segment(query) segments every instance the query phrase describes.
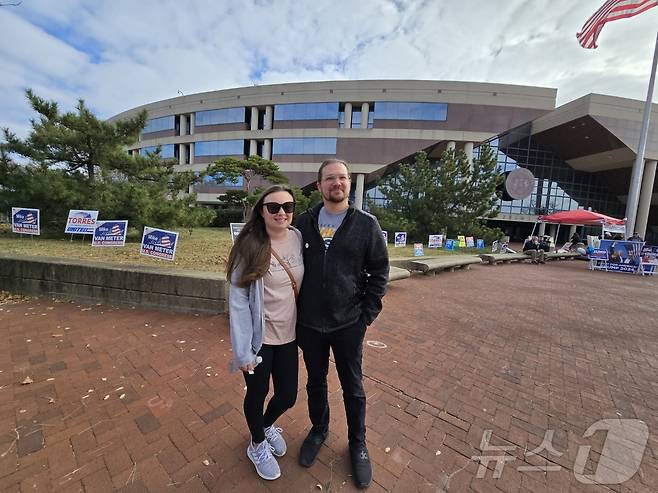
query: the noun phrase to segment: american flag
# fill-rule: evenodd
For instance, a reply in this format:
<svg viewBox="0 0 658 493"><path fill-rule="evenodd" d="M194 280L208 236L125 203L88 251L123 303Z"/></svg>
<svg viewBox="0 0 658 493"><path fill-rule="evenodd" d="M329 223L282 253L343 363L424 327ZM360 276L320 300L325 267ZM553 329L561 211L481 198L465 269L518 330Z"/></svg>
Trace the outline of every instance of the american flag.
<svg viewBox="0 0 658 493"><path fill-rule="evenodd" d="M587 49L597 48L596 41L603 27L607 22L635 16L649 9L658 5L658 0L607 0L600 9L595 12L585 24L580 32L576 36L581 46Z"/></svg>
<svg viewBox="0 0 658 493"><path fill-rule="evenodd" d="M31 224L36 224L36 217L31 213L27 213L25 217L24 223Z"/></svg>
<svg viewBox="0 0 658 493"><path fill-rule="evenodd" d="M171 243L169 236L164 236L161 238L160 245L163 247L170 247Z"/></svg>
<svg viewBox="0 0 658 493"><path fill-rule="evenodd" d="M121 226L117 224L116 224L112 226L111 231L111 235L113 235L115 236L120 234L121 232Z"/></svg>

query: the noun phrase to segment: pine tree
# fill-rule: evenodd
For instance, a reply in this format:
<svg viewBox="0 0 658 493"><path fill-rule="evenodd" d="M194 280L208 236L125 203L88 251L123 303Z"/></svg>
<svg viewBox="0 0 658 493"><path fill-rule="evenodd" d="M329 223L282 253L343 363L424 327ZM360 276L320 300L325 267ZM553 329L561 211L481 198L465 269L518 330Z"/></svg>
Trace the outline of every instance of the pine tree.
<svg viewBox="0 0 658 493"><path fill-rule="evenodd" d="M383 229L394 231L407 231L410 239L425 243L429 234L446 234L453 237L459 234L479 236L494 236L498 233L487 228L484 219L495 216L498 197L495 190L502 178L496 169L496 161L492 150L487 146L482 146L471 164L464 152L451 150L445 151L437 162L430 161L425 152L417 153L413 164L403 162L397 172L384 178L379 186L387 204L382 208L371 203L370 208L379 219Z"/></svg>

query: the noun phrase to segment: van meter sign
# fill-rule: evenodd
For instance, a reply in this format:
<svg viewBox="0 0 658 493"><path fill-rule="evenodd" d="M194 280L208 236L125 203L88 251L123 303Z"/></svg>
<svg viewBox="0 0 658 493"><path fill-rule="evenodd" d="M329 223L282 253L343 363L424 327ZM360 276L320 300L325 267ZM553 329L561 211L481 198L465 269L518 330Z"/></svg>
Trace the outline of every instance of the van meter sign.
<svg viewBox="0 0 658 493"><path fill-rule="evenodd" d="M144 229L140 251L141 255L172 261L174 260L178 237L179 236L177 232L148 227L144 227Z"/></svg>
<svg viewBox="0 0 658 493"><path fill-rule="evenodd" d="M66 224L65 233L70 234L93 234L96 227L96 224L99 212L92 210L70 210Z"/></svg>
<svg viewBox="0 0 658 493"><path fill-rule="evenodd" d="M505 189L508 195L513 199L518 200L526 198L531 195L535 182L535 178L531 171L525 168L517 168L506 175L505 185Z"/></svg>
<svg viewBox="0 0 658 493"><path fill-rule="evenodd" d="M97 221L95 231L94 229L92 240L92 246L113 246L122 247L125 245L128 220L104 220L102 221Z"/></svg>
<svg viewBox="0 0 658 493"><path fill-rule="evenodd" d="M40 209L24 208L20 208L12 207L12 232L14 233L34 235L40 235Z"/></svg>

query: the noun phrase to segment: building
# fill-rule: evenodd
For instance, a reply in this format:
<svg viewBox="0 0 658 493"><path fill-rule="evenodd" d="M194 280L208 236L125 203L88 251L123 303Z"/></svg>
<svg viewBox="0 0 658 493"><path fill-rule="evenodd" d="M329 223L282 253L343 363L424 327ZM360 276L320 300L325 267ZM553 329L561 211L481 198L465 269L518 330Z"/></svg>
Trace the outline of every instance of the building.
<svg viewBox="0 0 658 493"><path fill-rule="evenodd" d="M526 199L501 203L501 212L495 221L521 234L526 234L524 224L533 224L539 213L583 207L622 217L642 116L642 102L592 94L556 108L557 89L499 84L444 81L389 80L365 80L298 83L247 87L181 96L144 105L114 116L111 120L130 117L145 108L150 118L139 141L128 151L145 153L161 146L162 156L178 159L180 170L201 170L218 158L226 156L243 157L256 154L276 162L294 185L307 186L314 184L318 164L328 157L338 157L351 163L355 204L361 207L365 194L377 201L376 181L385 173L394 172L396 164L423 149L432 157L437 157L447 148L463 149L470 157L484 141L498 149L500 170L510 170L517 166L529 168L536 177L535 192ZM647 149L646 190L654 186L655 160L658 156L658 132L652 127ZM216 203L218 194L242 184L197 184L198 200L204 203ZM648 222L652 194L648 191L640 197L640 209L646 209L649 229L656 230L658 218L655 210Z"/></svg>

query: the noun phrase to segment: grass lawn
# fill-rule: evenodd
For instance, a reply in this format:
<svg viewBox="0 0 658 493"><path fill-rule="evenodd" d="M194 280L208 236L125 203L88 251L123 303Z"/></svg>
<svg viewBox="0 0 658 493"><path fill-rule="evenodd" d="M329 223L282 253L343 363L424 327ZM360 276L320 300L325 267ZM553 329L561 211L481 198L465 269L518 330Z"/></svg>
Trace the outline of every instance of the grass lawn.
<svg viewBox="0 0 658 493"><path fill-rule="evenodd" d="M6 225L0 225L0 253L12 255L23 255L85 260L119 264L160 266L166 268L175 268L191 270L220 272L224 270L231 245L231 240L228 228L196 228L190 236L186 230L181 229L174 262L155 259L140 255L141 232L130 231L125 247L91 247L91 236L74 235L72 242L70 235L53 238L38 236L18 235L11 232L11 228ZM425 256L460 254L477 254L477 249L461 249L451 252L440 249L432 249L424 248ZM393 258L414 256L413 246L395 248L389 243L389 256Z"/></svg>

